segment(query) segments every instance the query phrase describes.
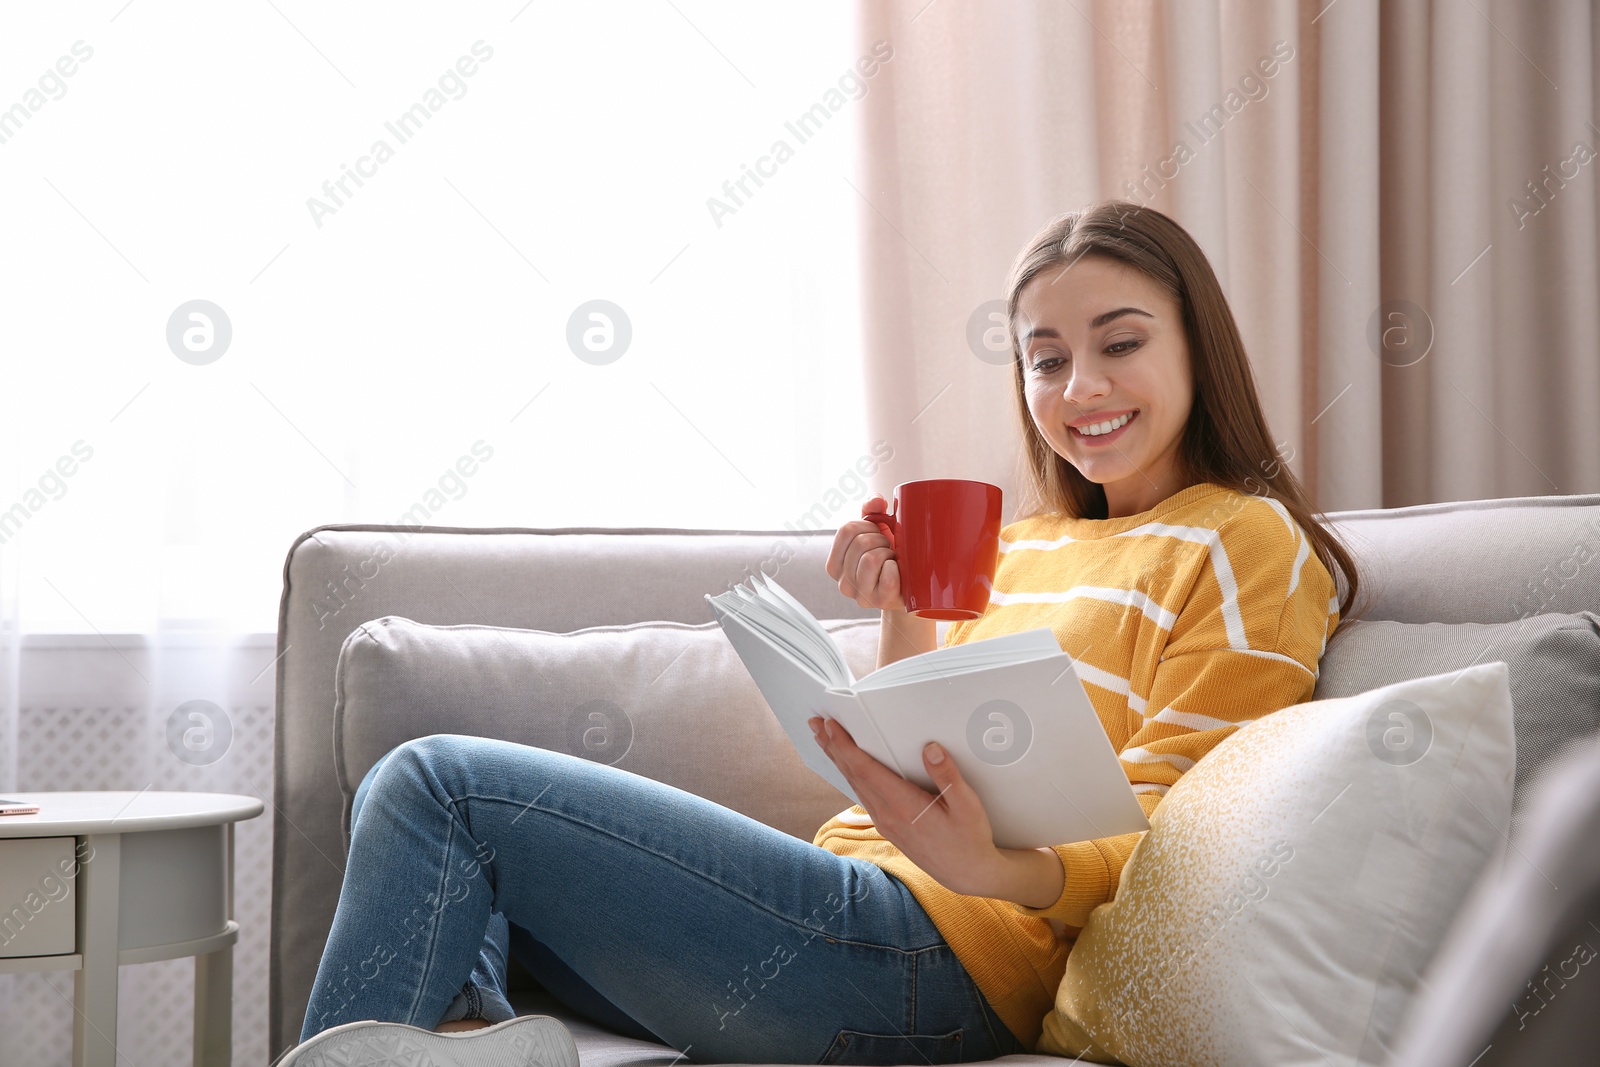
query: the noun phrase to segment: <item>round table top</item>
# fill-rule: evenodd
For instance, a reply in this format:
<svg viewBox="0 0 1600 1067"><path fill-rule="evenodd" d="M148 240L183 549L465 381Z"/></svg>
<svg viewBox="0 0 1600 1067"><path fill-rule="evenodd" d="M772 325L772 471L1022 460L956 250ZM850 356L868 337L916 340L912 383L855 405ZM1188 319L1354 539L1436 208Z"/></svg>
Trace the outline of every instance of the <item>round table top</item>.
<svg viewBox="0 0 1600 1067"><path fill-rule="evenodd" d="M37 814L0 816L0 839L171 830L222 824L254 818L264 810L263 802L255 797L223 793L142 791L56 792L21 792L0 794L0 799L39 806Z"/></svg>

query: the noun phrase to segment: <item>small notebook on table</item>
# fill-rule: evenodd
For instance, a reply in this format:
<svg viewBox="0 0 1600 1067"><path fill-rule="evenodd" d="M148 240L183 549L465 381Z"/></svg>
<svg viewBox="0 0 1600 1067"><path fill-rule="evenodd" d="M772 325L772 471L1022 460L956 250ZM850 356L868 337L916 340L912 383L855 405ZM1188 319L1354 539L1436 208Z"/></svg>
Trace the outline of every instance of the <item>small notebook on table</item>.
<svg viewBox="0 0 1600 1067"><path fill-rule="evenodd" d="M856 680L836 642L804 606L762 573L749 582L705 599L775 716L808 767L859 804L849 782L817 744L807 720L817 714L842 723L858 746L906 779L933 794L938 790L924 768L921 752L927 742L936 741L952 755L961 774L984 803L998 847L1027 848L1063 844L1145 830L1149 824L1069 657L1048 627L964 643L899 660Z"/></svg>

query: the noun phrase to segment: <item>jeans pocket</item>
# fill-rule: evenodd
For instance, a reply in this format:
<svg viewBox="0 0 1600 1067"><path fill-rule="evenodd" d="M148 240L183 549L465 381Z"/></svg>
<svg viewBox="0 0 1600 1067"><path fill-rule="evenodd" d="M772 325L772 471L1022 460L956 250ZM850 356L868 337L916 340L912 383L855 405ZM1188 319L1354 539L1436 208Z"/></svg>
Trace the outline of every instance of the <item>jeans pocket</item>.
<svg viewBox="0 0 1600 1067"><path fill-rule="evenodd" d="M960 1028L944 1034L926 1035L877 1034L851 1030L841 1030L818 1063L863 1065L930 1064L961 1063L966 1029Z"/></svg>

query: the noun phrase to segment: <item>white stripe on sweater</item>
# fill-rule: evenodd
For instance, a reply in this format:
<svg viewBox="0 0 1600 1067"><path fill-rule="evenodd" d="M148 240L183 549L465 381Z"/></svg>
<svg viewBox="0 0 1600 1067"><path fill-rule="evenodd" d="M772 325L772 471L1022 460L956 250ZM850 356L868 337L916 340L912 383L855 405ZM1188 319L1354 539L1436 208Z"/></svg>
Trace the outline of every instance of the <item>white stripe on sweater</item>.
<svg viewBox="0 0 1600 1067"><path fill-rule="evenodd" d="M1203 527L1174 526L1162 523L1147 523L1116 536L1135 536L1146 535L1165 536L1206 545L1222 597L1221 612L1230 647L1241 650L1249 648L1238 603L1237 585L1228 556L1217 531Z"/></svg>
<svg viewBox="0 0 1600 1067"><path fill-rule="evenodd" d="M999 549L1001 553L1005 553L1016 550L1036 550L1047 551L1073 543L1077 543L1078 539L1063 535L1052 540L1032 539L1027 539L1010 542L1002 538L999 542Z"/></svg>
<svg viewBox="0 0 1600 1067"><path fill-rule="evenodd" d="M1230 647L1239 651L1251 651L1239 607L1237 583L1228 555L1216 530L1205 527L1176 526L1153 521L1115 535L1119 537L1163 536L1206 545L1222 598L1221 612ZM1063 594L1007 594L996 590L991 592L991 601L1000 604L1030 602L1064 602L1078 595L1139 606L1145 615L1170 632L1176 616L1138 591L1079 586ZM1302 568L1310 552L1309 538L1298 528L1282 503L1270 497L1260 497L1282 520L1298 545L1288 589L1288 596L1297 588ZM1053 539L1031 539L1000 543L1001 552L1024 549L1048 551L1078 542L1075 538L1063 535Z"/></svg>
<svg viewBox="0 0 1600 1067"><path fill-rule="evenodd" d="M1165 723L1185 727L1196 731L1203 730L1238 727L1256 721L1250 718L1231 721L1191 712L1185 712L1168 706L1149 718L1145 721Z"/></svg>
<svg viewBox="0 0 1600 1067"><path fill-rule="evenodd" d="M1288 595L1292 595L1297 587L1302 567L1310 553L1310 540L1294 521L1283 504L1275 498L1265 497L1263 499L1279 516L1285 523L1291 534L1297 541L1298 547L1288 588Z"/></svg>
<svg viewBox="0 0 1600 1067"><path fill-rule="evenodd" d="M1122 750L1118 755L1119 760L1137 764L1160 762L1169 763L1181 771L1186 771L1194 766L1196 760L1174 753L1156 753L1142 747L1136 746Z"/></svg>
<svg viewBox="0 0 1600 1067"><path fill-rule="evenodd" d="M1147 704L1145 699L1132 692L1129 680L1076 659L1073 665L1077 676L1084 682L1092 684L1125 697L1129 708L1142 716Z"/></svg>
<svg viewBox="0 0 1600 1067"><path fill-rule="evenodd" d="M1310 540L1305 533L1294 521L1281 501L1271 497L1264 497L1263 499L1282 519L1299 545L1287 593L1292 595L1297 587L1302 566L1310 552Z"/></svg>
<svg viewBox="0 0 1600 1067"><path fill-rule="evenodd" d="M995 588L990 594L991 603L1000 606L1027 603L1063 603L1082 597L1137 607L1143 614L1163 629L1170 631L1176 620L1175 614L1164 608L1143 592L1115 587L1076 586L1063 592L1004 592Z"/></svg>
<svg viewBox="0 0 1600 1067"><path fill-rule="evenodd" d="M1278 499L1268 496L1258 498L1271 507L1280 517L1292 535L1296 534L1297 527L1284 505Z"/></svg>

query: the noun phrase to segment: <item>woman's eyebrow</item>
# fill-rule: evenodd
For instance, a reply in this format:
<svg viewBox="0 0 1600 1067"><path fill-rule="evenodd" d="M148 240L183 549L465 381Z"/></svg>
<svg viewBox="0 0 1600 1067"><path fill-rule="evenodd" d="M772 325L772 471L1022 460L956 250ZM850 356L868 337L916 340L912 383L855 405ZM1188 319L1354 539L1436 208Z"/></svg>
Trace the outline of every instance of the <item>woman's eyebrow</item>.
<svg viewBox="0 0 1600 1067"><path fill-rule="evenodd" d="M1150 318L1155 316L1139 308L1130 306L1125 306L1102 314L1092 319L1089 325L1091 329L1096 329L1125 315L1134 314Z"/></svg>
<svg viewBox="0 0 1600 1067"><path fill-rule="evenodd" d="M1140 308L1129 306L1125 306L1102 314L1091 320L1088 327L1096 329L1125 315L1132 314L1153 318L1154 316ZM1037 328L1023 329L1020 339L1025 346L1035 338L1044 338L1061 339L1061 333L1052 327L1042 326Z"/></svg>

